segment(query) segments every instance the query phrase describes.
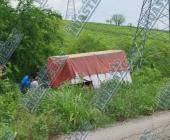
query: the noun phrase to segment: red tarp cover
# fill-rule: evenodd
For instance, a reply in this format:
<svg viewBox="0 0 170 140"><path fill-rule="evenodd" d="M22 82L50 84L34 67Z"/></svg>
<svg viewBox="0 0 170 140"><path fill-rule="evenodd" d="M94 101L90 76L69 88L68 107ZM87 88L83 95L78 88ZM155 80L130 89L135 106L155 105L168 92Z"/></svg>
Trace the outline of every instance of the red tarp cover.
<svg viewBox="0 0 170 140"><path fill-rule="evenodd" d="M63 66L60 63L60 57L49 57L48 62L48 72L51 82L52 80L51 86L53 87L57 87L65 82L65 81L70 80L76 76L76 74L83 76L89 76L95 74L101 74L108 73L111 71L127 71L128 69L128 62L124 51L116 51L110 50L108 51L96 52L68 55L66 57L67 59L63 62L65 62Z"/></svg>

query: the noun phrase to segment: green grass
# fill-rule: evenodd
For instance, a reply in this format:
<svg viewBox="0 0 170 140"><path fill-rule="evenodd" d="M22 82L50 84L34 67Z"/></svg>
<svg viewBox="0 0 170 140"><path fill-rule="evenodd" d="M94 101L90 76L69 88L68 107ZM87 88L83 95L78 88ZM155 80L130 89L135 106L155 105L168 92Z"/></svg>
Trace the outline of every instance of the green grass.
<svg viewBox="0 0 170 140"><path fill-rule="evenodd" d="M37 112L33 115L29 114L21 105L17 113L19 117L17 120L18 127L17 125L18 134L17 139L34 139L36 140L47 139L57 135L61 135L65 133L69 133L74 131L79 130L83 123L84 122L90 122L93 128L104 127L108 124L113 123L117 121L122 121L131 118L136 118L142 115L151 115L152 113L160 110L159 104L156 99L157 95L161 89L170 79L162 78L161 74L158 70L154 69L146 68L138 70L133 74L133 84L123 84L118 93L113 96L111 100L107 105L104 111L102 111L91 104L91 102L96 93L95 91L87 87L76 86L72 86L67 83L58 89L50 89L41 104L38 108ZM99 90L103 91L104 86L105 82ZM107 94L104 92L99 92L102 94ZM111 86L109 90L114 88Z"/></svg>
<svg viewBox="0 0 170 140"><path fill-rule="evenodd" d="M48 95L44 99L38 109L36 114L32 115L28 113L21 107L17 113L19 117L17 121L18 127L17 129L19 133L16 139L33 139L38 140L50 138L53 136L60 135L65 133L69 133L74 131L79 130L83 123L84 122L90 122L93 128L104 127L109 124L119 121L125 120L131 118L136 118L142 115L149 115L155 112L160 110L159 106L155 98L158 93L160 89L169 79L161 79L159 73L157 77L148 76L152 78L150 82L147 78L148 75L145 75L143 79L136 79L133 85L125 84L123 85L116 95L113 96L111 101L110 101L103 112L91 104L91 101L95 95L95 91L85 87L83 88L79 86L71 86L68 84L62 85L59 89L55 90L52 89L48 91ZM140 71L137 75L141 75ZM102 86L100 90L104 89ZM141 76L135 76L139 78Z"/></svg>
<svg viewBox="0 0 170 140"><path fill-rule="evenodd" d="M77 86L72 86L67 83L59 88L57 89L50 89L38 108L37 112L34 114L30 114L23 108L22 104L18 104L17 108L17 112L15 112L16 104L16 100L18 100L22 97L19 94L18 90L12 92L7 90L5 94L0 96L0 104L4 105L5 109L12 113L7 114L3 114L3 117L7 119L2 122L12 120L12 124L17 124L15 127L18 133L16 139L19 140L46 140L54 136L72 132L73 131L79 130L82 124L87 121L92 124L93 128L104 127L105 125L130 118L135 118L141 115L149 115L156 111L160 110L159 104L155 99L160 90L170 79L170 68L169 70L170 62L170 47L166 40L167 33L154 30L152 32L156 37L150 36L146 46L144 56L145 60L142 68L134 72L132 76L133 80L133 84L123 84L118 93L113 96L111 100L107 105L103 112L91 104L91 102L96 93L92 88ZM122 49L126 51L130 48L136 28L132 27L115 26L106 24L88 23L78 40L68 33L62 30L67 22L64 20L60 31L64 39L63 46L60 51L66 54L71 53L76 53L88 51L115 49ZM157 33L161 34L161 39L157 35ZM104 83L100 90L102 91L103 86L108 83ZM99 94L105 94L103 91ZM89 38L91 42L87 42ZM57 51L56 55L60 53ZM7 106L6 106L9 102L11 103Z"/></svg>
<svg viewBox="0 0 170 140"><path fill-rule="evenodd" d="M132 46L133 39L136 31L136 29L135 27L123 26L116 26L108 24L94 23L87 23L80 35L80 37L86 34L90 35L91 36L96 40L100 40L101 43L105 46L105 50L112 49L121 49L119 48L125 49L130 47L131 46ZM156 30L152 30L149 34L148 42L147 45L153 44L151 43L157 41L161 42L158 44L167 45L168 35L166 32L161 32ZM69 21L64 21L62 25L62 31L64 38L65 53L68 53L69 48L72 46L73 46L77 39L71 34L64 31L64 26L70 23L67 22ZM155 46L157 46L157 43L154 43Z"/></svg>

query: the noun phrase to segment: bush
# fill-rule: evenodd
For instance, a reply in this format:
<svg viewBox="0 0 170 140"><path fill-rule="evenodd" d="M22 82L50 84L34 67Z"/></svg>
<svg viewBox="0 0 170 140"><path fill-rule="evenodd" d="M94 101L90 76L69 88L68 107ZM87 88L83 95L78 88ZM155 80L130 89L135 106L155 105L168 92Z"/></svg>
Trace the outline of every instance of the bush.
<svg viewBox="0 0 170 140"><path fill-rule="evenodd" d="M90 36L85 34L86 35L82 35L77 42L73 45L74 51L74 52L79 53L89 52L98 51L102 51L106 49L106 47L98 40L97 40Z"/></svg>
<svg viewBox="0 0 170 140"><path fill-rule="evenodd" d="M11 73L7 74L10 78L16 81L19 81L23 75L28 74L36 73L38 70L38 66L39 66L47 62L47 58L51 55L55 55L58 52L62 45L62 38L59 29L61 17L58 13L50 10L44 9L39 8L33 5L33 1L27 0L22 0L17 8L17 9L11 7L8 0L1 0L0 13L5 13L0 15L0 38L4 42L8 42L8 46L10 43L11 48L16 48L15 52L12 56L10 60L11 64L13 64L10 67ZM12 29L16 29L16 30L24 35L19 45L15 47L15 40L10 39L9 38L10 34L11 36ZM12 40L12 44L11 41Z"/></svg>

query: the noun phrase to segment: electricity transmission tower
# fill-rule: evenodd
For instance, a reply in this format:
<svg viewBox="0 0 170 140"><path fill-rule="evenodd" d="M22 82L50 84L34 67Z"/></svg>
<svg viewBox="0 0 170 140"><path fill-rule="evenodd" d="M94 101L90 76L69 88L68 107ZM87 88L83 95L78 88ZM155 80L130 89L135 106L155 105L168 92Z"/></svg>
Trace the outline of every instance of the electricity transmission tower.
<svg viewBox="0 0 170 140"><path fill-rule="evenodd" d="M142 65L144 56L144 48L146 44L147 38L151 36L156 40L163 39L166 41L164 42L170 43L170 0L144 0L143 3L140 15L136 32L134 38L132 48L129 53L130 61L131 66L136 67L136 66L139 67Z"/></svg>
<svg viewBox="0 0 170 140"><path fill-rule="evenodd" d="M76 19L76 13L75 4L75 0L68 0L67 5L67 7L65 19L71 20L72 19Z"/></svg>
<svg viewBox="0 0 170 140"><path fill-rule="evenodd" d="M9 39L5 42L0 41L0 67L4 67L7 62L10 58L16 49L18 45L21 41L23 37L23 34L14 29L13 28L12 35L8 38Z"/></svg>

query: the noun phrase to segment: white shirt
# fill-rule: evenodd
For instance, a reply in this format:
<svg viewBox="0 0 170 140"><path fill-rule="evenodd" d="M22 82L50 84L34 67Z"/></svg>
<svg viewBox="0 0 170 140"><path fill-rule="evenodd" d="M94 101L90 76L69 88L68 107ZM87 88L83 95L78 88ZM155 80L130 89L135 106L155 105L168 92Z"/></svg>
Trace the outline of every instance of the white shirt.
<svg viewBox="0 0 170 140"><path fill-rule="evenodd" d="M39 86L38 81L35 80L31 82L30 87L31 88L37 88Z"/></svg>

